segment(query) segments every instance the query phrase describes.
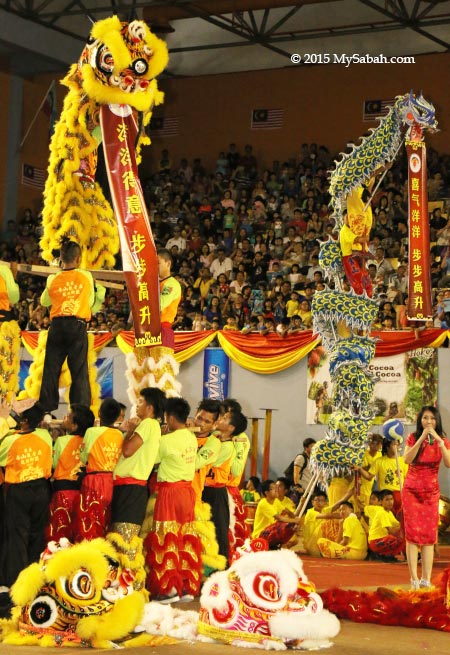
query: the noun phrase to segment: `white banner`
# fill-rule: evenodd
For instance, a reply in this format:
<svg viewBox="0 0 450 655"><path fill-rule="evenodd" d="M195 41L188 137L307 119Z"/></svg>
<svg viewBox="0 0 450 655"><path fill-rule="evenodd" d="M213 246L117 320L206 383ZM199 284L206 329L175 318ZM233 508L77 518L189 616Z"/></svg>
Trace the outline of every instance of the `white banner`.
<svg viewBox="0 0 450 655"><path fill-rule="evenodd" d="M406 423L415 423L417 414L424 405L434 405L437 400L437 351L433 348L425 348L393 356L373 358L368 370L379 379L374 387L373 402L375 410L374 424L382 424L386 419L394 417L405 420ZM333 386L329 372L328 355L321 352L319 357L312 351L308 357L307 413L307 424L326 424L332 411L336 409L332 404Z"/></svg>

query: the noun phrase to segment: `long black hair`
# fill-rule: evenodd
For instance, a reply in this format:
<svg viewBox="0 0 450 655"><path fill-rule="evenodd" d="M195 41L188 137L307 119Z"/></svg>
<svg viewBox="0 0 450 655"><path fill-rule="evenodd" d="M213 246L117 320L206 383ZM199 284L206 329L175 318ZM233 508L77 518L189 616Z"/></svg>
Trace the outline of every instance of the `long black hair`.
<svg viewBox="0 0 450 655"><path fill-rule="evenodd" d="M423 432L422 421L423 416L426 411L430 411L436 419L436 432L441 436L445 436L445 433L443 429L441 416L439 410L435 407L430 405L428 406L424 406L420 411L417 417L416 430L413 435L416 442Z"/></svg>

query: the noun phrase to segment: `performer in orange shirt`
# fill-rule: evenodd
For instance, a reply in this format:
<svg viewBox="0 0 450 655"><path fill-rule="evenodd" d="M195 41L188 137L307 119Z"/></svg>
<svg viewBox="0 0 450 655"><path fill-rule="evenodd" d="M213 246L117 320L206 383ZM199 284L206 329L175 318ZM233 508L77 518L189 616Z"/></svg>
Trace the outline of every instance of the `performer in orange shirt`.
<svg viewBox="0 0 450 655"><path fill-rule="evenodd" d="M51 475L52 461L52 440L47 430L36 429L44 417L44 411L41 405L37 404L21 413L21 430L8 435L0 442L0 466L5 466L5 481L8 485L5 502L5 542L3 546L5 550L5 584L10 587L15 581L19 573L31 563L37 561L45 546L45 527L47 519L50 494L49 479Z"/></svg>
<svg viewBox="0 0 450 655"><path fill-rule="evenodd" d="M79 404L73 404L63 423L63 428L69 432L65 435L60 436L56 439L53 450L53 493L50 504L49 513L49 521L46 533L47 541L60 539L64 537L74 543L76 535L76 525L75 518L80 500L80 475L82 464L80 457L80 452L85 432L94 425L95 417L92 411L87 406Z"/></svg>
<svg viewBox="0 0 450 655"><path fill-rule="evenodd" d="M39 302L44 306L51 306L50 316L51 322L48 334L40 395L40 401L47 413L58 408L59 401L58 384L62 366L66 358L72 381L69 394L70 404L78 403L91 406L91 395L88 371L88 342L85 323L90 320L92 314L99 310L105 295L105 287L94 283L91 273L79 268L82 254L80 246L75 241L65 241L60 248L61 272L48 277L46 287Z"/></svg>
<svg viewBox="0 0 450 655"><path fill-rule="evenodd" d="M105 398L99 408L100 427L90 427L85 433L81 450L81 462L86 465L86 474L82 481L79 507L77 509L77 540L86 539L90 540L99 537L104 537L108 531L111 517L111 506L113 491L113 471L122 452L123 438L123 433L114 426L122 410L119 402L112 398Z"/></svg>

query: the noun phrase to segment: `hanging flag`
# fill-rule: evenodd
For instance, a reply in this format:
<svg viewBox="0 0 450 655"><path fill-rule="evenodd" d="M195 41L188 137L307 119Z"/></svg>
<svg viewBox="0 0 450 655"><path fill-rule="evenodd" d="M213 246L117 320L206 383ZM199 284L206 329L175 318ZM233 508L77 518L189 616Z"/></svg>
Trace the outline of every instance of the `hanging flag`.
<svg viewBox="0 0 450 655"><path fill-rule="evenodd" d="M431 320L433 316L430 265L430 244L428 206L426 156L426 147L422 137L422 130L411 128L410 139L405 141L408 163L409 235L409 267L408 274L409 286L407 315L408 319L423 321Z"/></svg>
<svg viewBox="0 0 450 655"><path fill-rule="evenodd" d="M22 185L43 189L44 188L47 175L46 169L38 168L28 164L24 163L22 165Z"/></svg>
<svg viewBox="0 0 450 655"><path fill-rule="evenodd" d="M53 80L50 86L46 97L43 104L42 109L45 114L48 118L49 122L49 136L53 136L55 124L57 120L57 113L56 84L54 80Z"/></svg>
<svg viewBox="0 0 450 655"><path fill-rule="evenodd" d="M364 101L363 108L363 121L372 121L387 115L390 108L395 104L395 98L388 98L390 99L376 100L368 100Z"/></svg>
<svg viewBox="0 0 450 655"><path fill-rule="evenodd" d="M156 137L161 138L171 137L178 136L179 132L179 117L152 117L149 128L149 132L152 138Z"/></svg>
<svg viewBox="0 0 450 655"><path fill-rule="evenodd" d="M251 116L251 129L279 129L283 127L284 117L284 109L253 109Z"/></svg>
<svg viewBox="0 0 450 655"><path fill-rule="evenodd" d="M138 129L132 109L127 105L110 105L100 105L100 122L102 133L106 167L120 239L123 269L133 318L135 337L135 347L157 346L161 344L158 262L155 244L151 230L149 218L139 178L134 145L136 141Z"/></svg>

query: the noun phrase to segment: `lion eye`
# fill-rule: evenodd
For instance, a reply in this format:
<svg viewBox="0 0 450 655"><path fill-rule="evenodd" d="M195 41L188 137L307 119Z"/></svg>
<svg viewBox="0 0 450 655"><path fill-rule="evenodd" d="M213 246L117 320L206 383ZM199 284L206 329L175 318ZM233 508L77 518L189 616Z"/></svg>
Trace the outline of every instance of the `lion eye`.
<svg viewBox="0 0 450 655"><path fill-rule="evenodd" d="M266 601L273 602L277 602L279 599L279 583L277 577L268 573L261 572L256 575L253 582L253 589L255 594Z"/></svg>
<svg viewBox="0 0 450 655"><path fill-rule="evenodd" d="M52 626L55 622L58 615L57 606L55 600L48 596L39 596L31 603L29 610L29 617L31 624L37 627L44 628Z"/></svg>
<svg viewBox="0 0 450 655"><path fill-rule="evenodd" d="M94 596L95 590L91 575L87 571L81 570L75 573L72 578L68 579L66 582L67 593L73 597L84 600L90 599Z"/></svg>
<svg viewBox="0 0 450 655"><path fill-rule="evenodd" d="M112 55L108 49L104 46L101 46L97 51L96 60L96 65L99 70L106 74L111 74L114 68L114 60Z"/></svg>
<svg viewBox="0 0 450 655"><path fill-rule="evenodd" d="M138 59L133 62L133 63L131 67L133 71L134 71L136 75L143 75L147 72L148 68L148 63L143 59Z"/></svg>

